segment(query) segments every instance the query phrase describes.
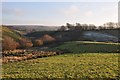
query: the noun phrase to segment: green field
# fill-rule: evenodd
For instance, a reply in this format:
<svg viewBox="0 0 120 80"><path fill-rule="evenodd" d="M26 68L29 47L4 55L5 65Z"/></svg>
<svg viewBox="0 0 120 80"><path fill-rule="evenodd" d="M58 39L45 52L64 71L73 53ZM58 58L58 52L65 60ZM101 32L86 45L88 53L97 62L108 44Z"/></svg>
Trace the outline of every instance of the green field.
<svg viewBox="0 0 120 80"><path fill-rule="evenodd" d="M29 60L18 62L9 63L1 65L3 66L3 70L2 77L5 78L82 78L80 79L85 78L114 78L114 79L118 77L119 68L118 67L118 53L101 53L103 54L97 53L88 53L84 54L67 54L55 56L43 58L41 58Z"/></svg>
<svg viewBox="0 0 120 80"><path fill-rule="evenodd" d="M116 53L120 52L119 48L120 44L120 43L116 43L104 42L97 42L83 41L73 41L71 42L65 42L62 44L52 48L51 49L55 50L59 50L64 51L68 53L68 52L71 53L102 53L100 52L106 53L106 52L110 53L114 53L118 52Z"/></svg>
<svg viewBox="0 0 120 80"><path fill-rule="evenodd" d="M71 42L66 42L62 44L55 47L49 49L60 50L64 50L72 53L65 53L61 55L58 55L49 57L45 57L41 58L33 59L17 62L7 63L2 65L2 69L3 69L2 73L2 77L5 78L30 78L34 79L36 78L40 78L44 80L45 78L48 79L48 78L51 79L59 78L63 79L64 78L65 80L69 78L78 78L78 80L81 80L91 78L106 78L110 79L108 78L116 79L120 77L118 74L119 72L118 63L119 51L118 47L120 44L116 43L95 42L86 42L75 41Z"/></svg>

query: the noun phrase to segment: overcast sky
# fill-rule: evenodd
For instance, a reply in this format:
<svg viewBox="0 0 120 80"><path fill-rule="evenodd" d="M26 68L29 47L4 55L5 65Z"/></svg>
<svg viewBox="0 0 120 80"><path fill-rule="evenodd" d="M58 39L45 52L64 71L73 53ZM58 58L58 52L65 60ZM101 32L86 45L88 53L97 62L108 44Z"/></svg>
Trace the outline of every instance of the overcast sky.
<svg viewBox="0 0 120 80"><path fill-rule="evenodd" d="M84 23L90 24L101 25L104 23L109 22L117 22L118 20L118 2L3 2L2 5L2 24L36 24L43 25L54 26L58 26L65 25L67 22L72 24L79 23L83 24Z"/></svg>

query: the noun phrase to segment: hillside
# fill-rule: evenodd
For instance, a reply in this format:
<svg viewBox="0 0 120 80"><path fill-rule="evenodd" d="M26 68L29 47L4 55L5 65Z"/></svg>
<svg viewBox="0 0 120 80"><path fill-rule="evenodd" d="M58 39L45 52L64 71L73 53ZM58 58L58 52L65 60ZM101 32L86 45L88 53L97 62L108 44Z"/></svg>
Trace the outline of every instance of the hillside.
<svg viewBox="0 0 120 80"><path fill-rule="evenodd" d="M29 33L25 36L27 36L33 38L38 38L46 34L53 36L57 41L64 41L62 42L67 41L79 41L77 40L84 41L96 41L111 42L118 42L119 38L120 40L120 35L118 34L118 30L90 30L78 31L72 30L74 31L41 31Z"/></svg>
<svg viewBox="0 0 120 80"><path fill-rule="evenodd" d="M0 26L0 42L1 44L2 36L2 26Z"/></svg>
<svg viewBox="0 0 120 80"><path fill-rule="evenodd" d="M26 37L20 34L14 30L4 26L0 26L3 28L1 28L2 34L2 38L1 36L2 40L1 43L2 41L2 49L5 50L12 50L18 48L25 48L31 46L32 46L32 44L31 40L28 39L28 37Z"/></svg>
<svg viewBox="0 0 120 80"><path fill-rule="evenodd" d="M119 80L120 75L118 75L119 71L118 64L118 58L119 54L117 53L110 53L112 54L106 53L95 53L81 54L77 54L73 53L75 54L65 54L57 56L48 57L44 58L40 58L28 60L26 61L16 62L4 64L2 64L3 68L2 66L3 73L2 74L3 79L7 80L11 78L12 79L29 79L34 80L32 79L47 80L82 80L115 80Z"/></svg>
<svg viewBox="0 0 120 80"><path fill-rule="evenodd" d="M101 33L106 34L117 37L120 39L120 29L107 29L105 30L97 30L94 32L98 32Z"/></svg>
<svg viewBox="0 0 120 80"><path fill-rule="evenodd" d="M2 25L2 37L7 36L8 36L14 39L14 40L18 40L21 39L22 36L18 33L13 30L6 27L3 27Z"/></svg>
<svg viewBox="0 0 120 80"><path fill-rule="evenodd" d="M103 38L107 39L108 38L112 39L114 36L116 39L116 34L115 36L107 33L103 33L95 31L40 31L38 32L30 33L26 35L26 37L30 37L32 39L39 39L39 38L44 41L53 41L57 39L58 42L54 42L55 45L59 42L63 42L62 43L53 47L47 45L46 49L47 53L43 51L41 51L43 47L39 47L38 46L36 50L33 49L36 48L32 46L30 50L22 50L25 51L29 51L27 52L19 52L16 50L14 50L18 52L10 52L9 50L8 54L3 54L8 56L5 57L4 55L4 59L5 63L3 63L2 68L3 71L2 76L3 79L8 79L12 78L16 79L21 78L42 79L66 79L64 80L71 79L97 79L101 78L108 79L115 79L119 78L118 59L118 53L120 52L118 48L119 44L120 43L105 42L79 41L82 40L98 40L96 39L105 40L101 38ZM18 40L23 37L23 36L11 29L4 27L3 28L3 36L8 36L17 41ZM61 55L56 52L59 51L63 54ZM21 44L24 44L28 42L26 42L21 42ZM7 63L6 60L10 60ZM78 41L73 41L75 40L80 40ZM91 35L87 35L84 34L89 34ZM86 39L85 36L88 37ZM10 42L9 45L11 41L7 41ZM68 41L70 42L65 42Z"/></svg>
<svg viewBox="0 0 120 80"><path fill-rule="evenodd" d="M103 52L106 53L104 52L110 53L115 52L113 53L120 52L119 48L118 47L120 44L116 43L111 43L101 42L97 42L83 41L72 41L70 42L65 42L57 46L51 48L50 46L49 49L52 50L59 50L64 52L65 53L99 53Z"/></svg>
<svg viewBox="0 0 120 80"><path fill-rule="evenodd" d="M48 26L34 25L5 25L8 27L15 30L22 31L27 33L39 31L55 31L60 27L56 26Z"/></svg>

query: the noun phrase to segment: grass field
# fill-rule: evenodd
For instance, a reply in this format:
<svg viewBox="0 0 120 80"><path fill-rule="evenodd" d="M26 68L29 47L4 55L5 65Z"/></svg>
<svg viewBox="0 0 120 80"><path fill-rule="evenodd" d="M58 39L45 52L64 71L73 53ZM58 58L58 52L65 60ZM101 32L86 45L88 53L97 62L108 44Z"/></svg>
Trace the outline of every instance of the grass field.
<svg viewBox="0 0 120 80"><path fill-rule="evenodd" d="M60 50L64 50L72 53L65 53L61 55L54 56L41 58L33 59L18 62L14 62L5 64L2 65L3 72L2 70L2 77L5 78L33 78L33 79L37 78L41 78L44 80L49 78L50 79L61 78L61 79L65 78L65 80L69 78L78 78L78 80L85 80L88 78L109 78L116 79L120 77L118 74L119 72L118 61L119 63L119 51L118 47L120 44L116 43L95 42L86 42L75 41L71 42L66 42L60 45L53 48L51 49Z"/></svg>
<svg viewBox="0 0 120 80"><path fill-rule="evenodd" d="M118 52L116 53L120 52L119 48L120 44L120 43L116 43L104 42L97 42L83 41L74 41L70 42L65 42L62 44L56 47L52 48L54 50L59 50L71 53L102 53L100 52L106 53L106 52L110 53L114 53Z"/></svg>
<svg viewBox="0 0 120 80"><path fill-rule="evenodd" d="M85 78L111 78L115 79L118 78L118 74L119 70L118 65L118 53L95 53L77 54L69 54L71 53L67 54L55 56L43 58L41 58L29 60L18 62L9 63L1 65L3 66L2 77L5 78L77 78L81 79Z"/></svg>

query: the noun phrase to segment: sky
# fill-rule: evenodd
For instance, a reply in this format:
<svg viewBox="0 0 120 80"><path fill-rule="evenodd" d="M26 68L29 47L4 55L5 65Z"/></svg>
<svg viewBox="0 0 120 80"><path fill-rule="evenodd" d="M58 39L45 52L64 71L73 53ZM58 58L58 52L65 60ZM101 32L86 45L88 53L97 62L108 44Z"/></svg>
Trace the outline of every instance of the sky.
<svg viewBox="0 0 120 80"><path fill-rule="evenodd" d="M85 24L83 23L90 24L101 25L107 22L118 22L118 2L3 2L2 5L2 24L19 25L39 25L54 26L58 26L65 25L67 23L76 24L74 23L78 23Z"/></svg>

